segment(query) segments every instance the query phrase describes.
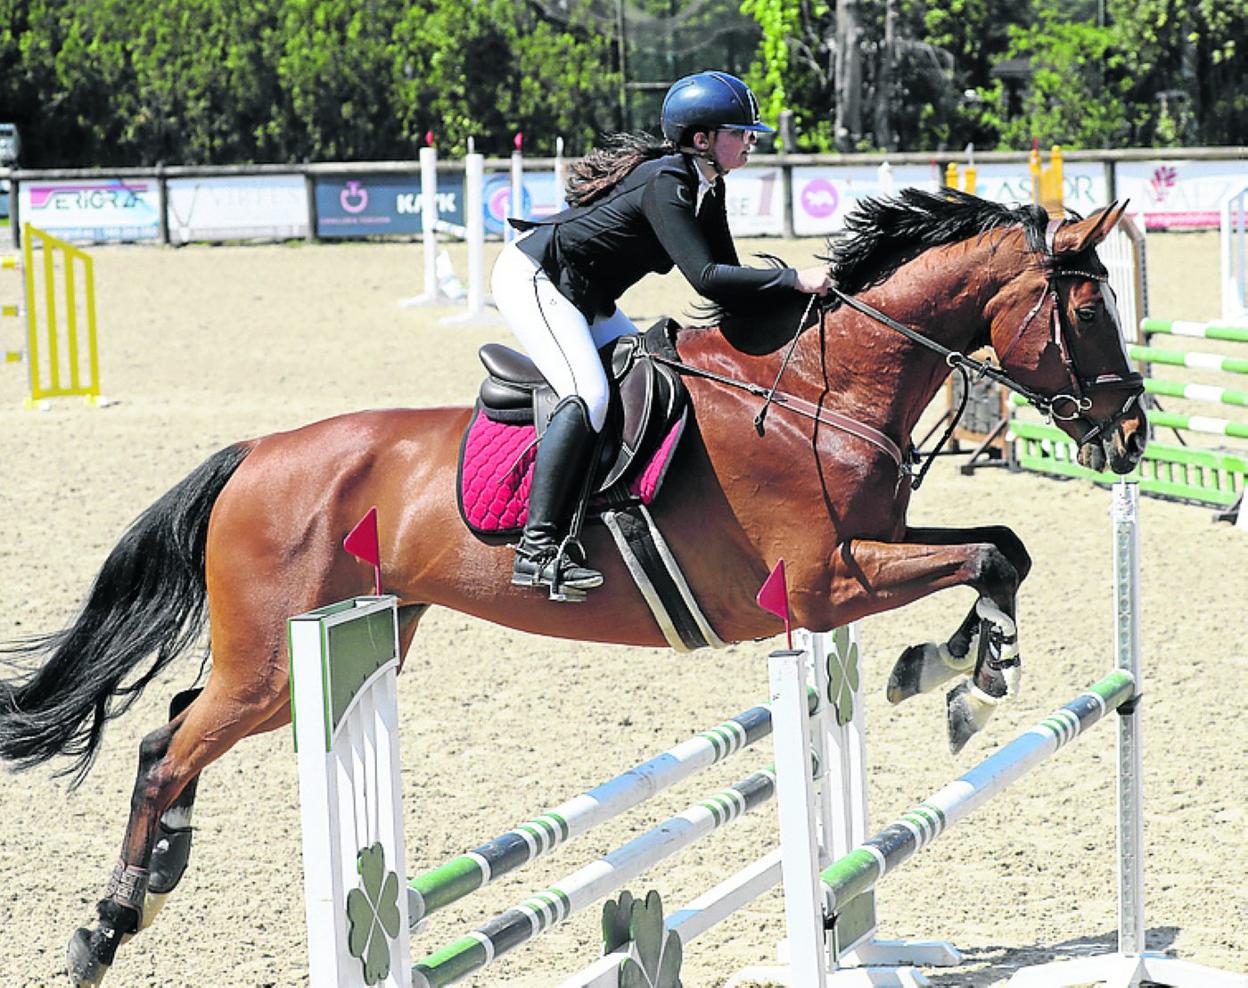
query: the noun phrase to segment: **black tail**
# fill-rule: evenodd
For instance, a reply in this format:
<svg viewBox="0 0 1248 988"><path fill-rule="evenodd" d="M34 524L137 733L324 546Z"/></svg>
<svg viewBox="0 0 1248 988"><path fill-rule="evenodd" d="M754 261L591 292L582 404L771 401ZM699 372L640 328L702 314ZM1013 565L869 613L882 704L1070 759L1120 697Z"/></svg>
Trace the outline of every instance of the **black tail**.
<svg viewBox="0 0 1248 988"><path fill-rule="evenodd" d="M13 681L0 682L0 758L26 769L61 754L75 759L61 774L73 776L73 786L81 782L93 763L105 724L126 711L146 685L197 638L206 618L205 547L210 511L221 491L251 448L241 443L217 452L147 509L124 534L106 560L78 617L67 629L27 640L1 650L38 666ZM122 681L155 652L151 665L130 683Z"/></svg>

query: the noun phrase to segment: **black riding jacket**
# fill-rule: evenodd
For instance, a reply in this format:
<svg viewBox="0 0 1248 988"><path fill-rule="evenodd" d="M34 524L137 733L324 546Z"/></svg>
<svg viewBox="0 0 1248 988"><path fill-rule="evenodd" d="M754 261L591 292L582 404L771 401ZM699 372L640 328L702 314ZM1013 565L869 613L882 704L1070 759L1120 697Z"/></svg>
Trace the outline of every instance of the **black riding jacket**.
<svg viewBox="0 0 1248 988"><path fill-rule="evenodd" d="M558 289L589 319L613 312L617 299L648 272L667 273L675 263L695 290L710 300L723 303L762 292L794 291L796 271L790 268L749 268L740 265L727 222L723 177L718 178L695 216L699 179L694 161L687 155L676 154L642 162L602 198L584 206L572 207L541 221L512 220L513 227L535 231L518 243L519 248L539 263Z"/></svg>

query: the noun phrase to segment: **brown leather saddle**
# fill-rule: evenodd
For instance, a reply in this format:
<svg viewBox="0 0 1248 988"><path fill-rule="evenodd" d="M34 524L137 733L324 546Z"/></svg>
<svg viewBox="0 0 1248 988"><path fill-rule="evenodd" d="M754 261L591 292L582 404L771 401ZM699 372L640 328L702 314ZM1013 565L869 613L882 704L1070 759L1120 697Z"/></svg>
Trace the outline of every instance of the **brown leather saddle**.
<svg viewBox="0 0 1248 988"><path fill-rule="evenodd" d="M688 394L678 374L666 365L650 359L651 353L678 360L673 340L678 325L664 317L642 334L622 337L600 351L611 384L612 398L591 495L602 495L643 468L688 409ZM501 344L486 344L478 353L488 373L479 390L481 410L491 420L518 425L533 425L540 438L559 399L529 358Z"/></svg>

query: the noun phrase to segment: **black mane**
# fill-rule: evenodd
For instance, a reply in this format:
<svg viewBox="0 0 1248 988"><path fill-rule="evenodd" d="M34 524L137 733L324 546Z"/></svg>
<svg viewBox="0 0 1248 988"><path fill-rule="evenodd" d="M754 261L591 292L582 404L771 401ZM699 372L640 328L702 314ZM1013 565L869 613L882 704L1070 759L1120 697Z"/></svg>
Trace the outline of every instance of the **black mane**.
<svg viewBox="0 0 1248 988"><path fill-rule="evenodd" d="M1022 226L1030 249L1043 250L1047 214L1037 205L1009 207L948 188L934 193L907 187L894 197L862 199L845 221L848 238L829 246L829 254L822 258L830 263L835 283L840 290L852 294L885 280L902 265L930 248L956 243L1001 227Z"/></svg>
<svg viewBox="0 0 1248 988"><path fill-rule="evenodd" d="M1031 249L1043 252L1047 213L1037 205L1010 207L947 188L934 193L908 187L892 197L862 199L846 219L847 238L828 242L827 253L818 257L830 265L836 287L850 295L885 281L902 265L931 248L956 243L1001 227L1021 226ZM778 304L774 298L735 300L731 306L705 302L695 306L701 329L715 324L737 349L756 354L773 352L792 338L809 297L793 292L792 301ZM758 255L769 264L783 266L783 262L771 255Z"/></svg>

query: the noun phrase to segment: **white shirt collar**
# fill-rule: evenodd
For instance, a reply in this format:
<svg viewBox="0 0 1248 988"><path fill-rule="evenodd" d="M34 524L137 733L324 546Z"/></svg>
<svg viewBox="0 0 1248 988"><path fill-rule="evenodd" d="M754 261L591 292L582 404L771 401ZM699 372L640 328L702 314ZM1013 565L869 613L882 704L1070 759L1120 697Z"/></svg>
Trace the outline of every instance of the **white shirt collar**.
<svg viewBox="0 0 1248 988"><path fill-rule="evenodd" d="M707 178L701 167L695 163L695 169L699 179L699 183L696 195L695 208L695 216L699 215L705 198L709 194L713 194L716 183L712 180Z"/></svg>

